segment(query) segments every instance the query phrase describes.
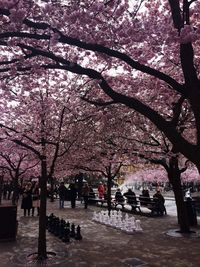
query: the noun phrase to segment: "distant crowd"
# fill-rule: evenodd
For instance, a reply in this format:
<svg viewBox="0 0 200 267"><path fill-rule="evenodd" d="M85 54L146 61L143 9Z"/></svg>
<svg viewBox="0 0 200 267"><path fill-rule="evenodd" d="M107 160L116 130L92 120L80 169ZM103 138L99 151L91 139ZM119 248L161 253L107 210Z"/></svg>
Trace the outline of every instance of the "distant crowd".
<svg viewBox="0 0 200 267"><path fill-rule="evenodd" d="M37 211L37 215L39 215L40 205L40 190L38 182L34 181L34 182L27 181L29 182L24 182L21 186L19 183L15 189L14 186L12 182L6 182L3 184L2 191L2 195L4 200L10 200L14 197L13 196L15 192L15 203L16 201L16 204L21 196L21 208L22 208L24 212L24 216L28 216L32 215L33 216L35 215L35 211Z"/></svg>
<svg viewBox="0 0 200 267"><path fill-rule="evenodd" d="M59 208L62 209L64 208L64 204L66 200L71 202L71 208L76 208L76 200L80 200L84 204L84 208L87 209L90 200L96 198L100 199L107 200L108 197L107 186L105 183L99 182L97 189L97 193L95 193L92 187L85 181L80 189L76 183L72 182L66 187L63 181L59 185L55 185L53 193L53 196L59 199ZM37 181L32 182L28 181L18 186L16 195L17 201L21 195L21 207L24 212L24 216L34 216L37 211L36 215L39 215L40 209L40 189ZM123 195L119 187L117 188L115 193L114 200L117 203L121 204L125 202L133 206L137 205L138 201L135 192L129 188ZM165 200L163 196L159 190L153 195L153 201L157 203L161 213L165 212L164 206ZM3 185L2 195L4 199L11 199L13 190L13 186L12 183L6 182ZM151 199L150 198L149 191L145 188L140 195L140 201L144 206L150 203ZM48 195L46 196L51 197L51 191L47 189Z"/></svg>
<svg viewBox="0 0 200 267"><path fill-rule="evenodd" d="M62 181L60 185L57 189L57 193L59 198L59 208L63 210L65 200L71 201L71 208L76 208L76 200L78 199L84 202L84 208L87 209L89 201L90 201L94 198L97 200L107 200L108 196L107 185L100 182L97 188L97 193L95 193L92 187L86 182L84 183L81 191L79 194L75 183L71 183L67 189ZM139 197L140 201L143 206L148 206L149 209L152 202L156 203L156 212L161 215L166 214L166 210L164 204L165 200L159 189L158 189L151 199L148 189L144 189ZM122 204L126 203L132 205L132 208L138 204L138 200L134 191L129 188L123 195L119 187L117 188L114 196L114 200L115 204Z"/></svg>

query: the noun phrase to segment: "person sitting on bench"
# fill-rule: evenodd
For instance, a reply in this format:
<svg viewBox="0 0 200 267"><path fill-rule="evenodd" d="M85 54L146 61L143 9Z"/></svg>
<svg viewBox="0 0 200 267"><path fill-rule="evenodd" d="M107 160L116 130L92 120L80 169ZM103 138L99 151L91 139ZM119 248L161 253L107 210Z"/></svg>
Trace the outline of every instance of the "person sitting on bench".
<svg viewBox="0 0 200 267"><path fill-rule="evenodd" d="M127 199L127 204L134 205L135 204L136 205L137 204L136 195L132 190L132 189L129 188L128 191L123 194Z"/></svg>
<svg viewBox="0 0 200 267"><path fill-rule="evenodd" d="M156 204L155 207L154 211L157 212L158 215L161 215L166 214L166 209L164 205L165 201L164 197L163 196L159 190L153 195L153 200L155 203Z"/></svg>
<svg viewBox="0 0 200 267"><path fill-rule="evenodd" d="M124 198L125 196L127 200L127 204L131 205L132 209L132 210L136 210L137 202L136 196L135 192L131 191L133 190L129 188L128 191L123 194Z"/></svg>
<svg viewBox="0 0 200 267"><path fill-rule="evenodd" d="M116 203L120 204L124 203L125 200L121 192L120 188L118 188L115 194L115 199Z"/></svg>
<svg viewBox="0 0 200 267"><path fill-rule="evenodd" d="M140 200L141 207L142 206L149 206L151 204L151 200L150 195L148 189L144 189L142 192L142 193L139 198Z"/></svg>

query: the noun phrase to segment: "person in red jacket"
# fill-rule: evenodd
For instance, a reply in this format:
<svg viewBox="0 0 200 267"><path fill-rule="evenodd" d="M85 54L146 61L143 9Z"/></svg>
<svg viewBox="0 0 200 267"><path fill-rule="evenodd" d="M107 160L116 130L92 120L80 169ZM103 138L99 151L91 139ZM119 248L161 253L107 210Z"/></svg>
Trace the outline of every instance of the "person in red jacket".
<svg viewBox="0 0 200 267"><path fill-rule="evenodd" d="M101 181L98 186L98 197L101 199L104 197L105 189L103 184L102 183Z"/></svg>

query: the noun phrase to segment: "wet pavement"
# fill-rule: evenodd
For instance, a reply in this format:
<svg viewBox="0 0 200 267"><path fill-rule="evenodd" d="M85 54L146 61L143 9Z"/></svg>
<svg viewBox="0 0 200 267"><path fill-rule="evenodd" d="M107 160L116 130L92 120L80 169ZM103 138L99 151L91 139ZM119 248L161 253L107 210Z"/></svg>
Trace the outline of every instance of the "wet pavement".
<svg viewBox="0 0 200 267"><path fill-rule="evenodd" d="M80 226L83 239L79 241L71 238L70 243L64 243L57 237L47 231L47 251L55 253L55 257L50 258L48 262L42 266L77 267L130 267L134 266L139 267L196 267L200 266L200 226L192 227L196 234L192 235L168 235L178 229L177 218L171 214L161 217L149 217L138 215L129 214L129 216L133 216L137 219L141 220L142 232L136 232L132 234L128 234L120 230L92 221L93 211L100 211L102 208L90 205L86 211L79 201L75 209L71 209L69 202L65 201L65 208L60 210L58 207L58 199L53 203L47 201L47 214L53 213L60 218ZM16 241L0 243L0 267L13 267L36 266L33 262L29 262L28 257L31 253L37 252L38 224L38 217L22 217L22 211L19 204L18 211L18 231Z"/></svg>

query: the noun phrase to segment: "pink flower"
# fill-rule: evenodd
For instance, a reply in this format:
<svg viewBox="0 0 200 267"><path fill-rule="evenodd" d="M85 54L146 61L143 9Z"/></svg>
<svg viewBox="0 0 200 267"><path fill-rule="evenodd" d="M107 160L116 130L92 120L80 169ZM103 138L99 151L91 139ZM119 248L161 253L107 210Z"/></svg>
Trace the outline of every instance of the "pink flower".
<svg viewBox="0 0 200 267"><path fill-rule="evenodd" d="M5 8L9 8L10 9L14 7L19 1L20 0L1 0L0 3L0 7Z"/></svg>
<svg viewBox="0 0 200 267"><path fill-rule="evenodd" d="M10 11L10 15L9 17L11 22L18 23L22 23L25 17L26 13L24 10L22 10L18 9L18 10L13 9Z"/></svg>

